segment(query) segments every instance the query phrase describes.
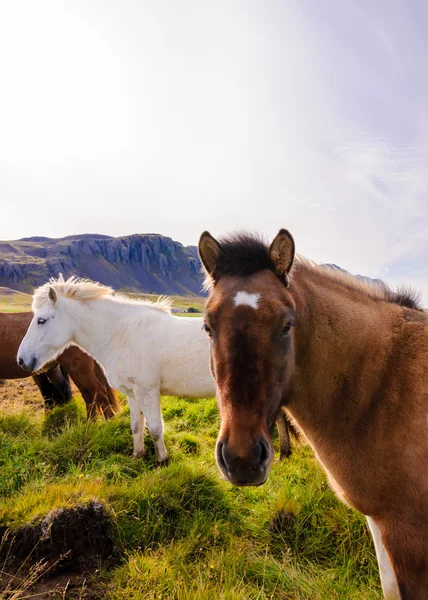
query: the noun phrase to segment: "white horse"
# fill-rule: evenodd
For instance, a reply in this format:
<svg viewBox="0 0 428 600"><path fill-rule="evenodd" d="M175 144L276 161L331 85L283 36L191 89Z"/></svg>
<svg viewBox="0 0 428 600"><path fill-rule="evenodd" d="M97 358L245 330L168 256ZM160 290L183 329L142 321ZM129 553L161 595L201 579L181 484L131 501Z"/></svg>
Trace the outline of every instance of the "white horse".
<svg viewBox="0 0 428 600"><path fill-rule="evenodd" d="M164 440L160 398L161 394L196 397L210 397L215 395L215 385L209 369L209 346L200 318L178 317L171 315L169 299L160 299L155 303L131 299L114 293L112 288L88 281L71 278L66 281L60 276L57 280L53 280L35 290L32 308L34 317L19 348L17 357L19 365L32 371L36 371L61 353L68 346L74 344L79 346L101 364L111 385L126 394L130 408L134 456L141 457L145 454L144 437L145 420L155 446L157 461L162 463L168 458Z"/></svg>

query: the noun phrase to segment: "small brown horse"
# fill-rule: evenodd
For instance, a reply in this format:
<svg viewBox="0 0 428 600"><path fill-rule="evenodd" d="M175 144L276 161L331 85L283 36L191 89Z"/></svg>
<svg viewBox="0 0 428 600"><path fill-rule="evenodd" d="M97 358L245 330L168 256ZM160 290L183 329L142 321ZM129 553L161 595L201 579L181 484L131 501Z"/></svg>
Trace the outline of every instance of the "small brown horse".
<svg viewBox="0 0 428 600"><path fill-rule="evenodd" d="M239 234L218 242L207 232L202 234L199 245L200 256L208 274L210 293L205 309L205 328L211 339L211 366L216 381L221 424L216 450L217 463L227 479L236 485L257 485L266 481L272 462L272 430L281 405L285 405L313 448L339 498L366 515L375 543L384 594L387 599L428 600L428 317L410 293L394 292L384 285L372 285L294 256L294 240L286 230L281 230L269 248L256 236Z"/></svg>
<svg viewBox="0 0 428 600"><path fill-rule="evenodd" d="M37 374L33 377L42 394L48 401L48 408L51 397L54 404L59 400L52 389L52 385L58 390L63 400L71 399L71 394L67 378L68 374L76 385L85 401L88 418L94 418L98 413L105 418L110 418L121 410L119 402L114 391L109 384L102 369L91 357L75 346L69 346L57 359L54 365L48 367L46 373ZM32 313L0 313L0 379L19 379L31 376L31 372L23 370L17 363L16 358L19 346L33 317Z"/></svg>

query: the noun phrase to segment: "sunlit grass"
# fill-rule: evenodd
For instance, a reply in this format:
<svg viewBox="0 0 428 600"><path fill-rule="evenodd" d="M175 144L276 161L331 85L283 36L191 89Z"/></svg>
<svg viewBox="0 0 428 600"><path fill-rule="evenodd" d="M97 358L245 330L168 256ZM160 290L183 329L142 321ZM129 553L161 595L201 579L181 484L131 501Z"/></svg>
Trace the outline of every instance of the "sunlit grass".
<svg viewBox="0 0 428 600"><path fill-rule="evenodd" d="M152 598L189 599L299 599L312 600L349 599L372 600L381 598L375 558L367 528L361 516L339 503L331 491L310 449L298 446L290 460L275 463L267 483L258 488L236 488L222 480L215 464L213 453L218 427L218 415L215 399L189 400L167 397L162 400L170 462L166 467L157 467L152 442L147 435L148 456L144 459L133 459L128 409L108 422L86 422L81 399L66 407L56 409L41 421L24 414L0 417L0 524L14 528L41 518L54 508L71 507L97 499L108 508L120 559L118 566L101 571L97 578L97 594L104 599Z"/></svg>

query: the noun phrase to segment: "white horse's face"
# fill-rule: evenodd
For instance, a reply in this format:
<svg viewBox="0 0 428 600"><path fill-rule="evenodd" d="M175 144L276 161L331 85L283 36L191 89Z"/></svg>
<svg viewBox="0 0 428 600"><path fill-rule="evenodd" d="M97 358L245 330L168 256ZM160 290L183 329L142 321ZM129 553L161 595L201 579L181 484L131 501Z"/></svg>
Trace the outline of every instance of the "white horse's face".
<svg viewBox="0 0 428 600"><path fill-rule="evenodd" d="M51 299L42 307L34 313L34 316L25 336L22 341L19 348L17 358L18 364L23 368L32 371L40 370L46 363L56 358L73 339L74 329L74 323L72 319L68 314L66 308L66 301L62 298L58 300L55 295L55 300Z"/></svg>

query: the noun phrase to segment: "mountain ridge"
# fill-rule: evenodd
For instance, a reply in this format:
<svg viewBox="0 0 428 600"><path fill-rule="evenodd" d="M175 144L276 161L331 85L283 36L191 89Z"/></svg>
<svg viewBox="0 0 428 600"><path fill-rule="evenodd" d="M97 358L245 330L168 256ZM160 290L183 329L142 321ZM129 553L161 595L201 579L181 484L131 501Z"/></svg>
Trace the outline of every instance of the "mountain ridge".
<svg viewBox="0 0 428 600"><path fill-rule="evenodd" d="M56 277L61 273L66 277L73 275L94 280L124 291L176 295L205 295L202 288L204 278L196 245L185 246L169 237L154 233L137 233L116 237L103 234L89 233L81 233L58 238L52 238L45 236L30 236L15 240L0 241L0 285L22 292L29 293L52 277ZM377 285L384 285L381 280L355 275L359 279ZM325 268L346 272L344 269L335 264L323 264Z"/></svg>
<svg viewBox="0 0 428 600"><path fill-rule="evenodd" d="M77 234L59 238L51 238L43 236L31 236L16 240L0 241L0 285L25 292L31 292L38 286L61 273L66 277L74 275L95 280L118 289L158 294L203 295L202 288L203 276L196 246L185 246L169 237L158 234L137 234L116 237L100 234Z"/></svg>

